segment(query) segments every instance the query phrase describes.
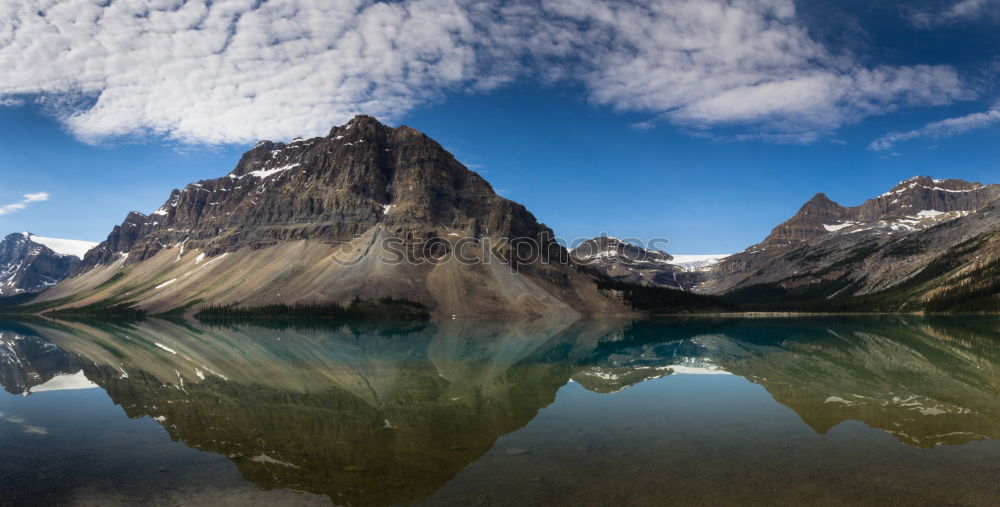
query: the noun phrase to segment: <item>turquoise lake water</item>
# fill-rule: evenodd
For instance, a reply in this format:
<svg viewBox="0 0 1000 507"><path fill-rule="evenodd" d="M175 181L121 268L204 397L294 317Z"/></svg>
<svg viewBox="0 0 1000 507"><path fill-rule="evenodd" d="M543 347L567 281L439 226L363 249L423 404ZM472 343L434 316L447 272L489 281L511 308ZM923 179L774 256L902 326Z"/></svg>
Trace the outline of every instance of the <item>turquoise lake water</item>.
<svg viewBox="0 0 1000 507"><path fill-rule="evenodd" d="M371 323L334 326L208 327L192 323L156 320L127 324L35 321L0 324L0 493L0 504L27 505L606 505L997 504L1000 497L1000 318L911 316L762 319L663 319L638 321L518 322L453 321L414 325Z"/></svg>

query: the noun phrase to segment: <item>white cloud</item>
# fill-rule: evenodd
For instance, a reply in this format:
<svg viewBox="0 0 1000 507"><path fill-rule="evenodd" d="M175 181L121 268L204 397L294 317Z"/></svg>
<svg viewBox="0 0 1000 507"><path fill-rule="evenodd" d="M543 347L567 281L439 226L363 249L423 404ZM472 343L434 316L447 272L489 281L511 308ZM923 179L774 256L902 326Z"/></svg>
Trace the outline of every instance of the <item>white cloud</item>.
<svg viewBox="0 0 1000 507"><path fill-rule="evenodd" d="M82 138L95 140L120 134L155 133L190 142L220 143L319 133L355 113L364 111L391 118L433 98L447 88L476 81L476 52L468 12L453 0L414 0L389 4L346 0L323 1L273 0L259 4L251 0L189 1L172 0L99 2L88 0L48 1L44 2L4 2L0 8L0 65L7 70L0 77L0 95L24 94L69 95L90 99L62 109L60 114L73 133Z"/></svg>
<svg viewBox="0 0 1000 507"><path fill-rule="evenodd" d="M24 194L24 202L28 203L32 202L45 201L49 199L49 194L45 192L40 192L38 193Z"/></svg>
<svg viewBox="0 0 1000 507"><path fill-rule="evenodd" d="M40 192L36 193L25 194L20 202L13 203L4 205L0 205L0 216L16 212L25 209L29 203L49 200L49 194L44 192Z"/></svg>
<svg viewBox="0 0 1000 507"><path fill-rule="evenodd" d="M865 67L832 53L812 39L796 20L794 3L789 0L744 1L656 0L629 3L594 0L550 1L550 9L591 26L583 40L597 42L579 50L591 54L592 64L583 76L595 102L626 110L656 112L676 123L705 128L726 125L755 125L755 135L793 141L810 141L841 126L903 106L943 104L971 96L957 73L948 66Z"/></svg>
<svg viewBox="0 0 1000 507"><path fill-rule="evenodd" d="M954 22L975 19L988 13L993 8L1000 4L1000 0L960 0L941 12L918 12L911 15L911 20L914 25L923 28L929 28Z"/></svg>
<svg viewBox="0 0 1000 507"><path fill-rule="evenodd" d="M927 138L938 139L958 135L973 130L985 128L1000 123L1000 103L994 108L984 112L971 114L930 123L919 129L902 132L891 132L871 142L868 148L873 151L888 151L901 142L921 138Z"/></svg>
<svg viewBox="0 0 1000 507"><path fill-rule="evenodd" d="M629 124L629 127L635 130L640 131L647 131L653 129L656 125L655 121L647 120L648 121L637 122Z"/></svg>
<svg viewBox="0 0 1000 507"><path fill-rule="evenodd" d="M156 134L191 143L225 143L321 134L359 111L390 121L451 91L483 92L523 79L581 81L593 103L643 113L696 130L736 126L763 138L809 141L847 124L900 107L947 103L970 96L955 70L946 66L866 67L822 47L797 21L793 0L533 0L403 0L389 3L366 0L267 0L146 0L42 0L0 4L0 105L16 103L26 97L43 97L46 105L78 138L97 142L114 136Z"/></svg>

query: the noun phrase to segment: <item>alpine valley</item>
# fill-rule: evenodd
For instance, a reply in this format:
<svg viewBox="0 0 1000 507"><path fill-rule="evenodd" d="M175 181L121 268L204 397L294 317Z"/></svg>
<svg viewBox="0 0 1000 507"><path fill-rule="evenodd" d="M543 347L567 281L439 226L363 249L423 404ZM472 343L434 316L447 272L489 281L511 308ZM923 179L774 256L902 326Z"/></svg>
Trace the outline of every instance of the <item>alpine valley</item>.
<svg viewBox="0 0 1000 507"><path fill-rule="evenodd" d="M577 317L607 315L739 311L881 312L1000 311L1000 185L916 176L857 206L845 207L818 193L760 243L732 255L675 256L606 236L590 239L568 252L524 206L498 196L483 178L466 168L436 142L410 127L388 127L369 116L358 116L323 137L280 143L262 141L243 155L230 174L174 189L161 207L149 215L132 211L100 244L88 249L74 243L76 257L58 248L67 242L14 233L0 244L0 296L41 293L23 308L31 312L88 312L122 308L140 312L193 314L210 310L340 306L360 301L413 303L435 316Z"/></svg>

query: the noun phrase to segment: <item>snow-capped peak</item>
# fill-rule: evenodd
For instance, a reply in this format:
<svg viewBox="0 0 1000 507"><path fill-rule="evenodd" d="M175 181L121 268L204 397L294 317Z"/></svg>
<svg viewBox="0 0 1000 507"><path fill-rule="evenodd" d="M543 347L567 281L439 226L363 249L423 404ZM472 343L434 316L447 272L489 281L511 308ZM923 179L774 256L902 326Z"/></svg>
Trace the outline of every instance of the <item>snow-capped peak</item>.
<svg viewBox="0 0 1000 507"><path fill-rule="evenodd" d="M87 252L99 243L79 240L62 239L42 237L26 232L25 236L32 241L44 245L59 255L71 255L82 259Z"/></svg>

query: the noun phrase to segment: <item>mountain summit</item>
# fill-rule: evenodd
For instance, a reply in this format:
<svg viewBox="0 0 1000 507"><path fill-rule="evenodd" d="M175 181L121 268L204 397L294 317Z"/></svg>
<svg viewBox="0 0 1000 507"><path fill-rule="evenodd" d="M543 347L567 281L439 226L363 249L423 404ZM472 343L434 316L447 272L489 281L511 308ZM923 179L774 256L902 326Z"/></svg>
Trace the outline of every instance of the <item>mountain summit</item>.
<svg viewBox="0 0 1000 507"><path fill-rule="evenodd" d="M422 303L437 313L447 315L526 315L619 312L619 304L599 294L592 280L578 272L549 230L521 205L498 196L483 178L466 168L432 139L409 127L390 128L369 116L357 116L344 125L333 127L327 136L281 143L261 141L244 154L230 174L174 190L160 208L148 215L132 211L99 246L88 252L75 276L46 293L41 299L72 306L115 303L133 305L153 312L218 305L258 306L269 304L343 303L354 298L399 297Z"/></svg>
<svg viewBox="0 0 1000 507"><path fill-rule="evenodd" d="M67 277L77 268L84 253L96 244L90 242L40 237L28 232L10 234L0 241L0 297L4 297L41 292Z"/></svg>

